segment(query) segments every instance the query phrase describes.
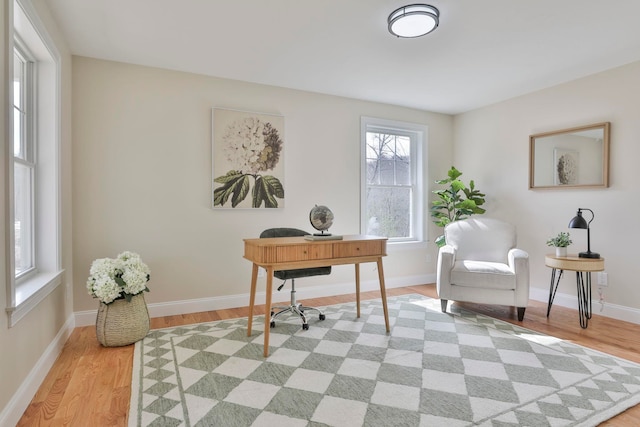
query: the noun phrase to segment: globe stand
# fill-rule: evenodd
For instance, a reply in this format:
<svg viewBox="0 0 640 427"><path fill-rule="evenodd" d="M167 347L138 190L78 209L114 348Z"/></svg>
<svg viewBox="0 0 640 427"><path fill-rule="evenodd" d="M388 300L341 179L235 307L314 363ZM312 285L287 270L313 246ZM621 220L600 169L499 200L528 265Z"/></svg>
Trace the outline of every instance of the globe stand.
<svg viewBox="0 0 640 427"><path fill-rule="evenodd" d="M321 233L315 233L312 235L320 237L325 237L332 236L332 234L330 233L325 233L324 229L323 231L322 229Z"/></svg>

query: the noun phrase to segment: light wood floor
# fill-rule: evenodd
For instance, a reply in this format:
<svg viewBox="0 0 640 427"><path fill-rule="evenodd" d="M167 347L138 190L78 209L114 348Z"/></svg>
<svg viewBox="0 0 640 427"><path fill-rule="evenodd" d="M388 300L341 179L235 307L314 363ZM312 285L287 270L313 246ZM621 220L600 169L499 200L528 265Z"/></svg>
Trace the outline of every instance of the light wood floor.
<svg viewBox="0 0 640 427"><path fill-rule="evenodd" d="M133 345L119 348L103 348L97 343L94 326L75 328L54 365L19 422L17 426L126 426L130 394L130 386L132 371ZM457 303L471 310L523 326L527 328L640 363L640 326L596 315L598 307L594 305L594 315L587 329L580 329L577 311L554 305L550 317L546 318L546 303L531 301L523 322L517 322L515 310L508 307ZM248 307L151 319L151 328L158 328L247 316ZM640 404L601 425L606 426L640 426ZM416 293L437 298L434 284L387 290L387 296ZM305 300L308 305L324 306L355 300L355 295L340 296ZM379 292L364 292L361 299L379 298ZM264 306L256 306L258 314L264 313Z"/></svg>

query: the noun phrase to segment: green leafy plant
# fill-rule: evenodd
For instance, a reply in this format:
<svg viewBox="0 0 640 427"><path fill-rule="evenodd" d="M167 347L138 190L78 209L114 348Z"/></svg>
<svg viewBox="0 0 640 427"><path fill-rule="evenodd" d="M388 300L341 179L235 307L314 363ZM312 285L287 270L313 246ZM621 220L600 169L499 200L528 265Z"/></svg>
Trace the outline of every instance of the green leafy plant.
<svg viewBox="0 0 640 427"><path fill-rule="evenodd" d="M486 212L481 206L485 203L485 194L476 189L474 181L470 180L468 188L463 181L459 179L462 174L459 170L452 166L446 179L434 181L437 184L447 186L442 189L433 191L439 198L433 201L430 209L433 222L438 226L443 227L452 222L467 218L472 215L477 214L482 214ZM440 235L435 241L439 248L446 244L444 235Z"/></svg>
<svg viewBox="0 0 640 427"><path fill-rule="evenodd" d="M570 239L570 234L566 232L561 232L556 236L550 239L545 243L549 246L558 247L568 247L572 242Z"/></svg>

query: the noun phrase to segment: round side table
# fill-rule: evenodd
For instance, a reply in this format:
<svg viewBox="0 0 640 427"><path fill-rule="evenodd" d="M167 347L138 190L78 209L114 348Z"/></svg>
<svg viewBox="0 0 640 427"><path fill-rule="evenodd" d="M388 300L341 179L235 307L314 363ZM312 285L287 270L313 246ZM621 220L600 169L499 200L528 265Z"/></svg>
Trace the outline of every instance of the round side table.
<svg viewBox="0 0 640 427"><path fill-rule="evenodd" d="M570 255L563 257L559 257L552 254L545 255L545 265L552 269L549 297L547 313L548 318L560 280L564 271L576 271L576 276L579 319L581 328L587 328L589 319L591 319L592 315L591 284L591 272L604 271L604 258L582 258L575 255Z"/></svg>

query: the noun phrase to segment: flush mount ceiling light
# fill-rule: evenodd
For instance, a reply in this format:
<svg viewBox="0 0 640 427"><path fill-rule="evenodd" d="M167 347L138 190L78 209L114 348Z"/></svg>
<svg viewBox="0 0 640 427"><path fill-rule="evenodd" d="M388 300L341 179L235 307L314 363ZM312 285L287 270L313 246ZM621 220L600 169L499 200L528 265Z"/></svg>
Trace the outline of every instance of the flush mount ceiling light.
<svg viewBox="0 0 640 427"><path fill-rule="evenodd" d="M425 4L412 4L397 9L390 14L388 18L388 29L390 33L398 37L407 38L413 38L425 35L436 29L439 23L439 10L433 6Z"/></svg>

